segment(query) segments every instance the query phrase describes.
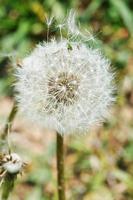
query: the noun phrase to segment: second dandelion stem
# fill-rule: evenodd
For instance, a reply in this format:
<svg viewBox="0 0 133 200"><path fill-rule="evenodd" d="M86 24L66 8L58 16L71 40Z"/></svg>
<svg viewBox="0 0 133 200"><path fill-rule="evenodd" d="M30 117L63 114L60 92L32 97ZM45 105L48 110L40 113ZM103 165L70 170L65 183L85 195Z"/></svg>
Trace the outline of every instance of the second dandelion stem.
<svg viewBox="0 0 133 200"><path fill-rule="evenodd" d="M65 200L65 188L64 173L64 151L63 140L63 136L61 136L58 132L57 135L57 171L58 187L58 199L61 200Z"/></svg>
<svg viewBox="0 0 133 200"><path fill-rule="evenodd" d="M5 140L7 138L8 134L8 132L10 132L11 125L16 115L17 111L16 103L14 103L14 104L11 111L7 120L7 122L4 128L4 130L1 136L1 139Z"/></svg>
<svg viewBox="0 0 133 200"><path fill-rule="evenodd" d="M14 187L14 183L16 179L17 174L11 174L7 173L5 177L4 183L3 184L2 199L3 200L7 200Z"/></svg>

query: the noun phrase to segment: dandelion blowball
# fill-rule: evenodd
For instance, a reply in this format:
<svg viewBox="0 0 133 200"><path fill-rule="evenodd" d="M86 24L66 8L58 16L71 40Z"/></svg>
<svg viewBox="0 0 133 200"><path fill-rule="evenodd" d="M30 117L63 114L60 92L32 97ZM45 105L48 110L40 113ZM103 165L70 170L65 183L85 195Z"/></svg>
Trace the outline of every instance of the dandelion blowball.
<svg viewBox="0 0 133 200"><path fill-rule="evenodd" d="M17 78L16 87L17 94L16 96L21 113L22 112L30 119L44 127L57 131L61 134L86 133L90 128L92 126L102 121L106 117L108 109L113 100L113 87L112 83L113 79L113 75L110 70L110 63L102 55L99 50L95 49L89 48L81 41L70 41L70 38L64 39L61 37L60 41L52 40L36 47L31 54L22 60L22 66L18 68L16 74ZM75 28L76 32L75 35L83 36ZM71 31L69 27L71 25L67 25L68 30Z"/></svg>

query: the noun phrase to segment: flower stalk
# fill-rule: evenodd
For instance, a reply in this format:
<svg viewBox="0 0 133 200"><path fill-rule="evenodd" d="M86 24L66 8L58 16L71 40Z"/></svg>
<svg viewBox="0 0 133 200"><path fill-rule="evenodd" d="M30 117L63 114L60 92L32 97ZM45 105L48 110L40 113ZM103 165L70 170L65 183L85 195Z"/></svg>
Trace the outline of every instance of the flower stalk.
<svg viewBox="0 0 133 200"><path fill-rule="evenodd" d="M1 138L2 140L6 140L9 132L10 132L10 131L12 124L13 121L16 115L17 111L16 103L15 102L10 113L8 117L7 122L5 126L2 135L1 133Z"/></svg>
<svg viewBox="0 0 133 200"><path fill-rule="evenodd" d="M11 162L11 160L12 156L7 156L9 157L6 162L4 159L4 153L2 157L2 152L5 151L5 145L8 152L10 152L10 150L8 142L8 134L9 134L11 129L12 123L15 117L17 112L16 104L15 102L8 117L7 122L2 133L0 137L1 143L0 149L1 151L0 163L1 169L0 176L0 180L2 184L2 197L1 195L2 200L7 200L14 187L14 184L17 177L18 172L14 173L10 173L9 174L8 169L4 169L3 163L10 162ZM15 159L14 163L14 165L16 161ZM6 158L6 155L5 156Z"/></svg>
<svg viewBox="0 0 133 200"><path fill-rule="evenodd" d="M64 172L64 153L63 136L61 136L57 131L57 173L58 189L58 199L61 200L65 200L65 187Z"/></svg>
<svg viewBox="0 0 133 200"><path fill-rule="evenodd" d="M2 200L7 200L14 187L14 184L17 177L17 174L15 174L7 173L4 179L4 181L2 185L3 186L2 189Z"/></svg>

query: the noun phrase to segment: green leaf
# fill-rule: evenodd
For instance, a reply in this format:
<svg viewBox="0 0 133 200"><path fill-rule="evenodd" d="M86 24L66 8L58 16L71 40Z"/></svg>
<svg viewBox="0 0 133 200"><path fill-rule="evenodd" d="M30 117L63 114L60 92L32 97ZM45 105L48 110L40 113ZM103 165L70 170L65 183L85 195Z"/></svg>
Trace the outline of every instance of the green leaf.
<svg viewBox="0 0 133 200"><path fill-rule="evenodd" d="M102 0L95 0L91 1L91 2L86 9L81 17L80 16L81 21L87 21L94 15L97 10L101 5L103 2Z"/></svg>
<svg viewBox="0 0 133 200"><path fill-rule="evenodd" d="M131 35L133 34L133 17L131 11L127 5L126 5L125 1L121 0L110 0L110 3L114 6L121 16L125 24L125 25L128 29Z"/></svg>

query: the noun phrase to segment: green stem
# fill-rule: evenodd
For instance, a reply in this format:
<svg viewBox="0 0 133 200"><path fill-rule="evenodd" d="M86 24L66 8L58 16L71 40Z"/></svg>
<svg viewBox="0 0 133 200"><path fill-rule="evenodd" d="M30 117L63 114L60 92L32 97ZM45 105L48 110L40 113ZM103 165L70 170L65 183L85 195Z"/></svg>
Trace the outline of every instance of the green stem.
<svg viewBox="0 0 133 200"><path fill-rule="evenodd" d="M57 171L58 187L58 196L59 200L65 200L65 188L64 173L64 151L63 140L63 136L61 136L58 132L57 135Z"/></svg>
<svg viewBox="0 0 133 200"><path fill-rule="evenodd" d="M15 117L17 112L16 104L15 102L10 113L8 117L6 125L5 125L3 133L1 134L1 138L2 140L6 140L9 132L10 132L10 131L12 124L13 121Z"/></svg>
<svg viewBox="0 0 133 200"><path fill-rule="evenodd" d="M14 183L16 179L17 175L18 174L11 174L7 173L4 179L4 181L2 187L2 200L7 200L14 187Z"/></svg>

